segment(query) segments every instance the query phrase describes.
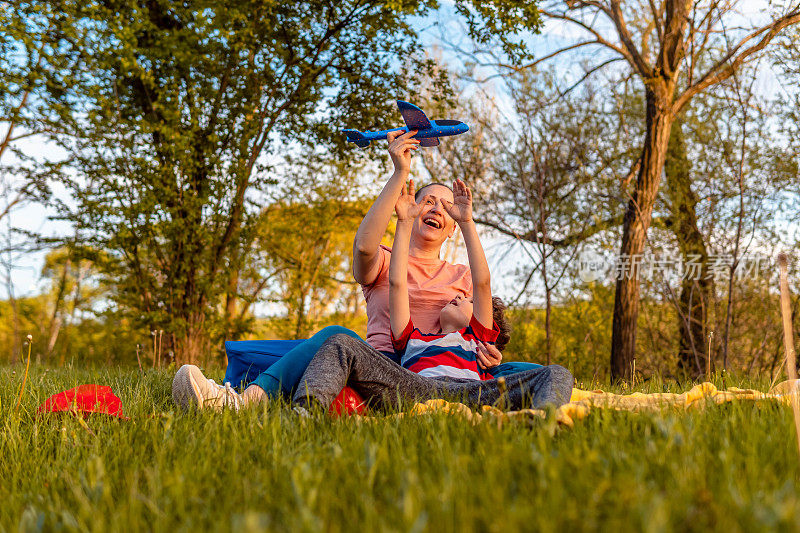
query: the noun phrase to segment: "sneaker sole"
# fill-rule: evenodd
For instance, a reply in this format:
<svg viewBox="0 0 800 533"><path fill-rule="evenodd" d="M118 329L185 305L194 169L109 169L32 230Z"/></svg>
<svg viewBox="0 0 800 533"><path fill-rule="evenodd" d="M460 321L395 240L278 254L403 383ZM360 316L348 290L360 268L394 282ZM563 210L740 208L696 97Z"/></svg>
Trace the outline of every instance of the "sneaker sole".
<svg viewBox="0 0 800 533"><path fill-rule="evenodd" d="M172 388L172 394L174 402L183 409L199 409L202 405L202 398L192 377L189 369L189 365L184 365L178 370L173 381Z"/></svg>

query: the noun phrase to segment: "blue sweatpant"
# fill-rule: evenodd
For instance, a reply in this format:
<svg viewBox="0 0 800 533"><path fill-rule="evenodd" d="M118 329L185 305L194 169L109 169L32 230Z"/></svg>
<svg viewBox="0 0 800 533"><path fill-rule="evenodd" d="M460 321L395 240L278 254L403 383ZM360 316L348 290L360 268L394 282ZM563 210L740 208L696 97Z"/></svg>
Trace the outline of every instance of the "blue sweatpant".
<svg viewBox="0 0 800 533"><path fill-rule="evenodd" d="M336 325L325 327L310 338L296 346L284 355L256 378L252 383L263 389L269 397L277 397L281 395L290 399L308 365L323 343L331 336L337 334L345 334L363 341L356 333L344 327Z"/></svg>
<svg viewBox="0 0 800 533"><path fill-rule="evenodd" d="M494 378L503 377L538 368L542 368L543 366L535 363L521 362L506 362L508 363L503 363L493 368L489 369L489 372Z"/></svg>

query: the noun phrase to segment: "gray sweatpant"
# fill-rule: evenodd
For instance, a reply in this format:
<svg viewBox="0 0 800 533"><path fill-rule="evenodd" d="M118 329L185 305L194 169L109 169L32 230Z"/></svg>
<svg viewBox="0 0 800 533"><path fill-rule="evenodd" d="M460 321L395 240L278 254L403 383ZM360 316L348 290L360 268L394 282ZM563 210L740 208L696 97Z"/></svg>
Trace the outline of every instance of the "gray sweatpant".
<svg viewBox="0 0 800 533"><path fill-rule="evenodd" d="M573 383L573 378L570 372L561 366L553 365L525 371L505 377L505 392L497 379L484 381L444 378L429 378L421 376L397 364L364 342L347 335L336 334L325 341L312 359L300 381L293 398L293 403L306 406L315 401L327 408L346 384L354 389L372 406L378 405L395 407L404 402L442 398L455 399L471 405L501 405L509 409L541 407L549 403L557 407L569 401Z"/></svg>

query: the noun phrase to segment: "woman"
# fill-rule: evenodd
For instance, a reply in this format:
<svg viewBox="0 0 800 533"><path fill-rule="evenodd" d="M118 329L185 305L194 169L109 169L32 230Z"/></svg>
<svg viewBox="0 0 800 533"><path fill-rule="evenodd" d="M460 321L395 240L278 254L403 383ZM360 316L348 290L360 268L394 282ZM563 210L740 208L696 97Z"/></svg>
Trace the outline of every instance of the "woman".
<svg viewBox="0 0 800 533"><path fill-rule="evenodd" d="M425 205L413 225L409 250L408 273L408 288L412 320L422 331L438 331L439 310L448 302L458 296L470 297L472 293L471 274L466 265L454 265L440 259L442 245L455 231L456 223L447 213L441 200L453 203L453 191L443 184L432 184L419 189L415 195L416 202L427 197ZM418 149L419 141L411 137L417 132L412 130L401 135L399 131L388 133L389 151L395 171L364 218L356 234L353 253L353 272L355 280L361 285L367 304L367 343L390 358L395 358L390 337L388 270L391 250L379 243L387 229L398 198L409 176L412 151ZM507 363L501 365L502 355L494 346L482 346L478 355L479 364L484 368L493 368L492 375L502 376L542 366L531 363Z"/></svg>
<svg viewBox="0 0 800 533"><path fill-rule="evenodd" d="M353 276L362 288L367 304L367 345L397 362L391 343L389 316L388 271L391 250L380 243L386 232L398 198L409 177L412 153L419 148L419 140L412 138L416 131L398 132L388 133L388 148L394 167L394 172L360 224L354 240L353 255ZM455 265L440 259L442 245L455 231L456 225L445 209L442 201L453 202L453 191L443 184L432 184L418 190L414 199L426 198L425 204L412 229L408 265L408 288L411 316L416 325L426 331L438 331L439 312L444 305L457 296L470 297L472 292L470 270L464 265ZM249 385L241 397L228 387L224 387L206 379L196 367L179 371L172 388L176 402L191 392L201 395L209 406L231 405L237 408L241 402L248 403L281 394L290 399L313 356L328 338L342 333L360 340L356 334L337 325L324 329L287 353ZM542 367L532 363L501 363L502 355L494 346L480 346L477 358L482 369L492 368L492 375L498 377Z"/></svg>

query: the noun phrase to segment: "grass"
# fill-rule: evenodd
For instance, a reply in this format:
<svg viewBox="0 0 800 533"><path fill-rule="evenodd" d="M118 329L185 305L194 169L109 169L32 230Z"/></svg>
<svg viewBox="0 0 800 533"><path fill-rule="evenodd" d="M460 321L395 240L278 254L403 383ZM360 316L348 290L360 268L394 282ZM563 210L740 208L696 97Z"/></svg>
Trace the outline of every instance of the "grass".
<svg viewBox="0 0 800 533"><path fill-rule="evenodd" d="M668 411L652 415L595 411L572 429L558 428L551 418L528 426L523 424L467 426L462 419L439 415L358 424L351 419L334 420L321 415L304 421L276 402L244 413L176 413L170 398L171 372L32 368L19 414L12 410L24 367L1 367L0 531L181 531L218 529L240 531L513 531L520 530L705 531L800 530L799 468L791 409L770 404L738 403L687 413ZM85 382L112 385L131 421L120 421L99 416L87 419L89 430L70 416L35 417L35 407L51 394ZM651 382L638 390L660 390L677 387Z"/></svg>

